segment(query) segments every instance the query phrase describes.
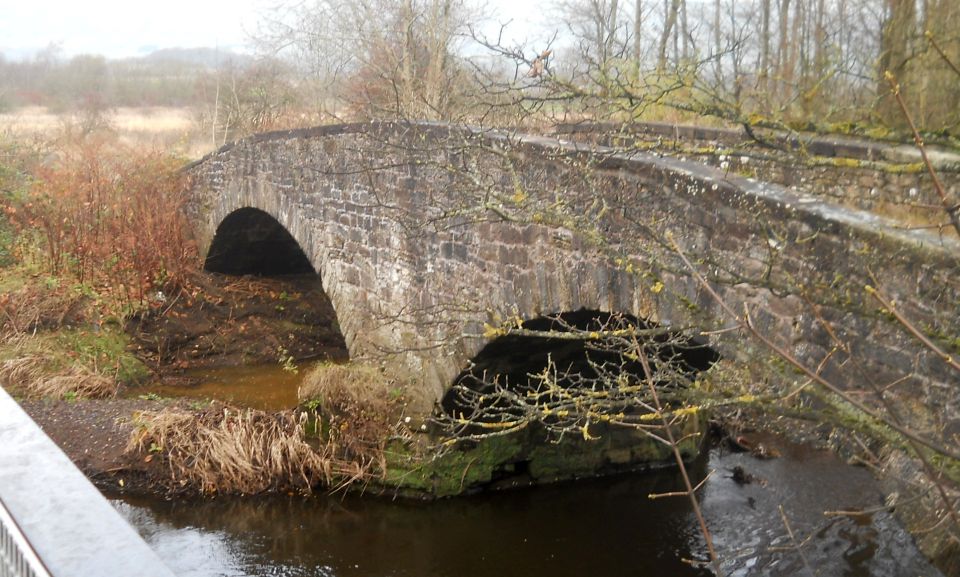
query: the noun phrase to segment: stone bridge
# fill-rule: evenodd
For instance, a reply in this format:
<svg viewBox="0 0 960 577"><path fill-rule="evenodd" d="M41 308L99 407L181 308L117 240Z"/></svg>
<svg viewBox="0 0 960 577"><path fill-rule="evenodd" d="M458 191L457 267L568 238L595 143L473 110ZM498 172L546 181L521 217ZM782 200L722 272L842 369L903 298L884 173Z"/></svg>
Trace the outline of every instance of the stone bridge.
<svg viewBox="0 0 960 577"><path fill-rule="evenodd" d="M220 149L189 167L194 183L189 211L211 271L264 274L316 269L333 304L351 357L377 361L390 373L409 382L414 408L426 414L504 324L575 311L623 313L686 332L708 343L725 358L774 368L789 381L798 376L739 330L677 256L678 247L735 311L748 310L754 326L809 366L840 383L876 379L917 412L947 435L960 430L956 376L873 299L864 287L877 285L920 330L950 352L956 352L960 330L960 242L925 232L904 230L880 217L830 204L808 194L726 173L702 165L640 152L630 154L561 140L431 124L375 123L333 126L258 135ZM851 373L830 332L849 344L859 361Z"/></svg>

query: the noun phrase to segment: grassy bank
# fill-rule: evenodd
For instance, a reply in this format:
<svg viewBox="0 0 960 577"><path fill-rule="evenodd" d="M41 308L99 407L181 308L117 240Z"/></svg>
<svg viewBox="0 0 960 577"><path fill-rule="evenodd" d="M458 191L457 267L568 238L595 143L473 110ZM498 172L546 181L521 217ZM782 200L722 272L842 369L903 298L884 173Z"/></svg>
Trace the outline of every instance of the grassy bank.
<svg viewBox="0 0 960 577"><path fill-rule="evenodd" d="M22 141L0 141L0 192L3 208L0 218L0 385L26 397L75 398L113 396L119 386L140 382L149 377L149 370L133 354L123 324L131 314L161 305L166 295L183 289L187 275L197 267L196 252L186 234L180 211L186 184L178 170L182 161L163 152L127 148L110 133L77 134L66 132L54 141L26 144Z"/></svg>

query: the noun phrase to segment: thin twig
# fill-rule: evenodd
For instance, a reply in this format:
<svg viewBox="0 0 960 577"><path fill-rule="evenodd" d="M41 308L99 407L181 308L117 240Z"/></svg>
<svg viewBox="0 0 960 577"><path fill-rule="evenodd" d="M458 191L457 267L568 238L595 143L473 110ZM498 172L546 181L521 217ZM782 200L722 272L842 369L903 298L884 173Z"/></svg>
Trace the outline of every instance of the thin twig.
<svg viewBox="0 0 960 577"><path fill-rule="evenodd" d="M921 333L917 327L898 310L893 301L885 297L878 288L866 287L867 292L883 306L885 310L894 316L898 322L925 346L932 351L942 360L952 368L956 370L960 371L960 363L949 354L935 344L927 337ZM869 272L871 278L875 284L880 285L873 273Z"/></svg>
<svg viewBox="0 0 960 577"><path fill-rule="evenodd" d="M793 551L795 551L800 558L807 571L811 576L815 576L816 574L812 569L806 557L802 552L800 544L799 545L782 505L779 505L778 508L781 519L791 541Z"/></svg>
<svg viewBox="0 0 960 577"><path fill-rule="evenodd" d="M685 494L690 501L706 544L715 575L722 576L720 561L714 547L711 533L708 528L697 498L694 487L691 481L678 446L671 429L671 425L667 420L658 396L653 378L653 374L646 355L641 348L639 357L644 373L646 382L649 388L655 409L661 420L664 428L664 435L668 441L675 460L679 467L686 490Z"/></svg>
<svg viewBox="0 0 960 577"><path fill-rule="evenodd" d="M935 39L931 31L928 30L924 33L926 38L937 52L945 63L946 63L953 72L960 76L960 69L948 56Z"/></svg>
<svg viewBox="0 0 960 577"><path fill-rule="evenodd" d="M934 187L940 198L944 209L949 217L952 224L958 235L960 235L960 204L951 202L943 185L927 154L925 145L902 96L900 86L892 72L886 71L885 77L890 85L891 90L912 133L917 147L931 177Z"/></svg>

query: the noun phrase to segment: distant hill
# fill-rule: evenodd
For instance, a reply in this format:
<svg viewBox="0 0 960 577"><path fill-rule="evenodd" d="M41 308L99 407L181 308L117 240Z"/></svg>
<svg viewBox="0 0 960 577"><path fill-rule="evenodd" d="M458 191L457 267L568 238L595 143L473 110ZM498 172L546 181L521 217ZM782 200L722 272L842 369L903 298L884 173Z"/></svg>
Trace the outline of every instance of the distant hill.
<svg viewBox="0 0 960 577"><path fill-rule="evenodd" d="M209 68L216 68L227 62L242 65L250 64L254 60L251 56L234 52L228 48L215 48L201 47L199 48L166 48L154 50L148 54L136 59L149 63L162 63L171 62Z"/></svg>

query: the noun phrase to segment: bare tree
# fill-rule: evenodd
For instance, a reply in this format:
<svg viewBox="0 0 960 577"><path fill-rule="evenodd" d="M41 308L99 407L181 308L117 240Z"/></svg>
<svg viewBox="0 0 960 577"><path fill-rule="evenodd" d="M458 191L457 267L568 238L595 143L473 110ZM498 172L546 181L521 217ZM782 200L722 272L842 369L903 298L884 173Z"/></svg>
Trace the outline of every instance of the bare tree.
<svg viewBox="0 0 960 577"><path fill-rule="evenodd" d="M271 13L258 36L261 49L289 58L307 70L316 89L319 112L326 115L395 116L436 119L449 118L457 87L459 68L455 45L465 26L466 6L464 0L405 0L401 3L373 0L316 0L306 3L285 5Z"/></svg>

